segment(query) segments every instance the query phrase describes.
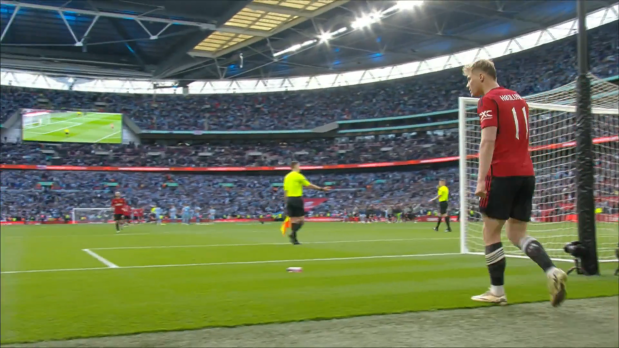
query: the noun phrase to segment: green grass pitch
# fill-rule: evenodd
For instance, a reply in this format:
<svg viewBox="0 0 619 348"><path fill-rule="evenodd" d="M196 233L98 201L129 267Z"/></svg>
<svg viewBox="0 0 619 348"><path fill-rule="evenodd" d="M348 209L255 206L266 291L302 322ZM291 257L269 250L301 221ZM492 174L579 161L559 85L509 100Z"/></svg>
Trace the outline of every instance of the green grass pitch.
<svg viewBox="0 0 619 348"><path fill-rule="evenodd" d="M50 114L49 122L42 125L35 124L23 126L23 139L27 141L60 142L93 143L122 143L122 114L99 113L89 112L84 115L80 115L76 112L59 112ZM65 133L65 128L69 130L68 137ZM113 129L110 124L114 125Z"/></svg>
<svg viewBox="0 0 619 348"><path fill-rule="evenodd" d="M149 224L129 227L117 236L112 225L4 226L1 237L1 343L11 343L222 326L230 326L404 312L485 306L469 298L486 290L490 281L483 256L459 254L459 233L432 232L433 223L383 224L307 223L300 233L301 246L291 246L275 224L253 224L172 225L158 226ZM509 257L506 278L506 289L510 303L548 301L544 274L532 261ZM612 275L617 263L603 263L601 277L569 276L568 299L618 295L617 278ZM303 273L286 273L286 267L303 267ZM571 263L558 263L566 270Z"/></svg>

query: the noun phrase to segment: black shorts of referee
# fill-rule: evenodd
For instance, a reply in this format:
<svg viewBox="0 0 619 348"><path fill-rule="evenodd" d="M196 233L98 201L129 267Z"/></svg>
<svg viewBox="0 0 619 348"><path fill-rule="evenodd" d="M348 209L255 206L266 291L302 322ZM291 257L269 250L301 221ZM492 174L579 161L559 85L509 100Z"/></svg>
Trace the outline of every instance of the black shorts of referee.
<svg viewBox="0 0 619 348"><path fill-rule="evenodd" d="M305 217L304 202L302 197L287 197L286 202L286 207L287 215L290 217Z"/></svg>
<svg viewBox="0 0 619 348"><path fill-rule="evenodd" d="M439 202L439 211L441 215L443 215L447 214L448 208L448 201L443 201Z"/></svg>

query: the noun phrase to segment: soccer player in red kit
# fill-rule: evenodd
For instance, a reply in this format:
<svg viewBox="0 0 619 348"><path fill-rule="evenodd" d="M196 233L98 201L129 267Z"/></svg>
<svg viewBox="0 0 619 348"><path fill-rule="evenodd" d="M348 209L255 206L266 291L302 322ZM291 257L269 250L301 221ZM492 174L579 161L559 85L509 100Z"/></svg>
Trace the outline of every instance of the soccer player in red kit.
<svg viewBox="0 0 619 348"><path fill-rule="evenodd" d="M123 226L129 226L131 221L131 208L129 205L125 204L123 207L123 215L124 217L123 222Z"/></svg>
<svg viewBox="0 0 619 348"><path fill-rule="evenodd" d="M140 221L143 217L144 213L144 210L141 208L137 208L139 209L132 209L132 212L134 223L140 223Z"/></svg>
<svg viewBox="0 0 619 348"><path fill-rule="evenodd" d="M483 59L464 67L463 71L468 81L467 85L473 97L481 97L478 103L478 112L482 129L479 157L478 180L475 195L479 197L479 204L483 219L483 233L486 261L491 281L490 290L483 294L471 298L476 301L506 304L507 300L503 286L506 261L501 239L501 231L505 224L508 239L542 268L547 277L547 283L552 305L557 306L563 302L566 296L565 284L568 276L560 269L556 268L541 244L534 238L527 234L527 224L530 220L535 186L535 174L529 151L529 108L525 100L517 92L498 86L495 66L491 61Z"/></svg>
<svg viewBox="0 0 619 348"><path fill-rule="evenodd" d="M123 219L124 211L124 206L128 204L127 203L125 199L120 197L121 196L120 192L116 192L111 204L114 210L114 218L116 226L116 230L118 234L119 233L121 228L121 224Z"/></svg>

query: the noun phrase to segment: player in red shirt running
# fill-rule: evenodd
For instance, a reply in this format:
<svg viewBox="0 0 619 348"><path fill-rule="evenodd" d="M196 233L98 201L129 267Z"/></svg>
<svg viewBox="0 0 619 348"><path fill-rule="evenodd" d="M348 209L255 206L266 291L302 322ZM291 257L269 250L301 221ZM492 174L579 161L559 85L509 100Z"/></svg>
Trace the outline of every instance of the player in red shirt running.
<svg viewBox="0 0 619 348"><path fill-rule="evenodd" d="M111 204L114 210L114 218L116 226L116 232L119 233L120 231L124 213L123 209L126 204L127 206L127 203L125 199L120 197L121 196L120 192L116 192Z"/></svg>
<svg viewBox="0 0 619 348"><path fill-rule="evenodd" d="M567 280L566 273L555 267L541 244L534 238L527 234L527 224L530 220L535 186L535 175L529 151L529 107L525 100L516 92L499 86L495 66L491 61L483 59L464 67L463 71L468 81L467 85L473 97L481 97L478 104L478 112L482 129L479 156L478 180L475 195L479 197L480 212L482 213L486 261L491 280L491 289L483 294L471 298L476 301L506 304L507 300L503 288L506 263L501 238L502 227L507 221L506 230L509 240L542 268L546 273L552 306L558 306L563 302L566 296L565 284Z"/></svg>
<svg viewBox="0 0 619 348"><path fill-rule="evenodd" d="M124 217L123 222L123 226L129 226L131 221L131 208L129 205L125 205L124 207L123 205L123 215Z"/></svg>

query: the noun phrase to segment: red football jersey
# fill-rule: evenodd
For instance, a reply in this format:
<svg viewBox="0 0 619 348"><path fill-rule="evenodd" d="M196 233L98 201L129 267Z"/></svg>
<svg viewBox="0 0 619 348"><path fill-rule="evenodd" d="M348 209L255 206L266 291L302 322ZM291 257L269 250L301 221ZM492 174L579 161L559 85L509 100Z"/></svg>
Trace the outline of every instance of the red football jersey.
<svg viewBox="0 0 619 348"><path fill-rule="evenodd" d="M529 108L527 103L517 92L501 87L496 87L486 94L478 101L478 111L482 129L488 127L497 127L497 135L489 175L497 177L524 176L534 176L534 170L529 151Z"/></svg>
<svg viewBox="0 0 619 348"><path fill-rule="evenodd" d="M132 211L133 215L139 217L143 217L143 214L144 210L140 208L141 209L132 209Z"/></svg>
<svg viewBox="0 0 619 348"><path fill-rule="evenodd" d="M131 209L128 205L124 205L123 208L123 214L128 216L129 215L131 214Z"/></svg>
<svg viewBox="0 0 619 348"><path fill-rule="evenodd" d="M112 200L112 206L114 209L114 214L123 214L123 207L127 204L124 198L115 198L113 199Z"/></svg>

